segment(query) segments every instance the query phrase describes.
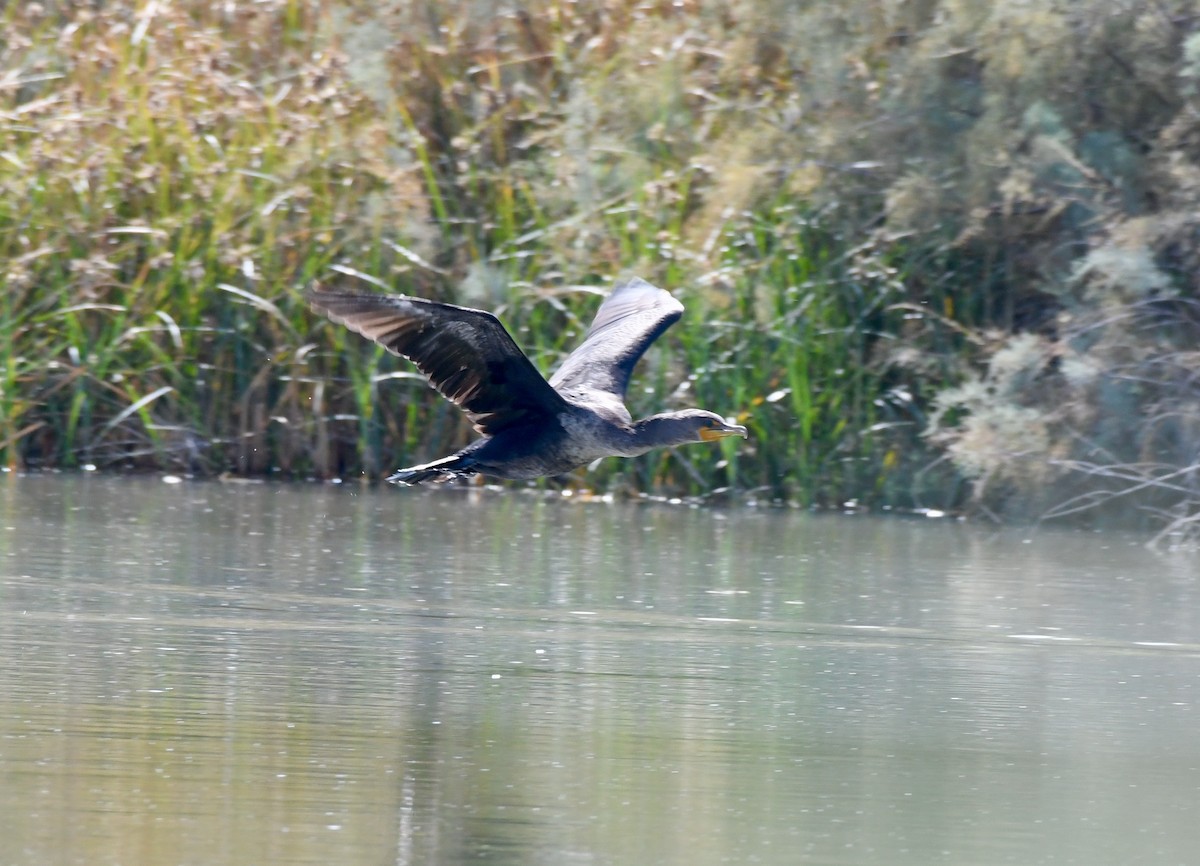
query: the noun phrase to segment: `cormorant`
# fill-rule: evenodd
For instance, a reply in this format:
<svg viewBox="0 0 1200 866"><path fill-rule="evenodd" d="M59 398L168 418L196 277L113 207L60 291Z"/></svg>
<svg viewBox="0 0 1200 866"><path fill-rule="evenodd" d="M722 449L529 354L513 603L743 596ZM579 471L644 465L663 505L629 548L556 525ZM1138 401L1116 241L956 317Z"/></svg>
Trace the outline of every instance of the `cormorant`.
<svg viewBox="0 0 1200 866"><path fill-rule="evenodd" d="M603 302L581 345L572 352L547 382L493 314L484 311L407 296L320 290L305 293L313 309L414 363L442 395L463 409L482 437L451 456L395 472L387 480L409 485L481 474L512 480L562 474L605 456L638 456L652 449L747 435L746 427L728 423L713 412L696 409L662 413L635 422L623 402L633 368L652 342L682 316L683 307L671 294L636 277L618 285Z"/></svg>

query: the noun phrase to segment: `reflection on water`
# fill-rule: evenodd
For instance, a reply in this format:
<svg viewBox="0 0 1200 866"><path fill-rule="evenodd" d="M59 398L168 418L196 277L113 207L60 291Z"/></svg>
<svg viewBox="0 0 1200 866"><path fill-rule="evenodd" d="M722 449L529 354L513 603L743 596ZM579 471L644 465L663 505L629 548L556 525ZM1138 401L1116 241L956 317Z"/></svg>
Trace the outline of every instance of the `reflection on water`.
<svg viewBox="0 0 1200 866"><path fill-rule="evenodd" d="M1112 536L984 531L950 524L540 500L512 494L185 483L85 477L0 477L0 864L662 864L1193 863L1200 848L1199 611L1195 561L1147 554L1136 541Z"/></svg>

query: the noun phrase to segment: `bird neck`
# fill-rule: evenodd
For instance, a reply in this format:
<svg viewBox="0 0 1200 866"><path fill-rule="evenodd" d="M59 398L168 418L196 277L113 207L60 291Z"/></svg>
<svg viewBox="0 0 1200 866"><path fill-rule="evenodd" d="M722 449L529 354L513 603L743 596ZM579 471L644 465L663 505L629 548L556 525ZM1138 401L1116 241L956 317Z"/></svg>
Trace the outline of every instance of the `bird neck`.
<svg viewBox="0 0 1200 866"><path fill-rule="evenodd" d="M634 423L631 438L632 447L628 453L632 455L639 455L657 448L670 447L691 441L691 435L682 431L678 419L671 414L667 413L647 417Z"/></svg>

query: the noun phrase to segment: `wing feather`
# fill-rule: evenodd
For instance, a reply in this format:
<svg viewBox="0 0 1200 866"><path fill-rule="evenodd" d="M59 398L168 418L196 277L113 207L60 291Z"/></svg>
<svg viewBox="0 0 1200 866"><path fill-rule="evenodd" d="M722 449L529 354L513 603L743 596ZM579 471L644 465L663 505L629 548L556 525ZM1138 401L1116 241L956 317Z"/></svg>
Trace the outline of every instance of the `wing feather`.
<svg viewBox="0 0 1200 866"><path fill-rule="evenodd" d="M602 304L581 345L568 356L550 380L550 385L562 393L581 396L586 392L598 392L608 403L612 397L623 403L632 372L638 361L653 342L682 316L683 305L669 293L637 277L618 285Z"/></svg>
<svg viewBox="0 0 1200 866"><path fill-rule="evenodd" d="M304 297L315 310L378 344L390 352L412 361L441 394L464 410L480 434L493 435L515 426L549 421L567 405L515 343L498 319L488 312L406 296L336 291L309 291Z"/></svg>

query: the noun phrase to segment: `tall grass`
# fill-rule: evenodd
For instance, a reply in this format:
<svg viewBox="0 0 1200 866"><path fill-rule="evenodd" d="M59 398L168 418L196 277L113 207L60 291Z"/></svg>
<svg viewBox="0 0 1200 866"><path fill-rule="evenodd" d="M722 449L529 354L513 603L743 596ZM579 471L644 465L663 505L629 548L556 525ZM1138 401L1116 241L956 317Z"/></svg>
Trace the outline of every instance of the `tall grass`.
<svg viewBox="0 0 1200 866"><path fill-rule="evenodd" d="M1164 372L1192 335L1194 149L1197 18L1183 0L1045 4L1011 9L988 3L853 4L573 2L356 4L302 0L99 4L5 4L0 17L0 457L11 468L58 466L169 467L193 472L373 477L465 444L471 435L460 413L433 394L409 366L305 311L297 290L318 281L380 287L494 309L547 372L576 344L610 281L633 272L677 292L688 312L646 359L629 397L635 414L695 404L741 418L753 439L602 462L567 482L599 489L697 495L729 490L775 502L962 504L966 490L995 511L993 492L1030 484L1050 490L1062 466L1123 465L1162 449L1168 427L1181 454L1193 443L1190 386L1175 373L1142 390L1126 385L1129 371ZM1120 329L1137 305L1158 308L1178 297L1171 329ZM1155 421L1118 435L1100 419L1116 404Z"/></svg>
<svg viewBox="0 0 1200 866"><path fill-rule="evenodd" d="M464 444L471 436L459 414L402 363L306 312L295 291L316 279L351 282L362 273L395 290L474 303L497 311L544 369L552 368L579 339L608 280L635 271L680 292L689 314L649 360L630 397L636 412L696 403L743 419L755 433L749 448L696 449L603 464L572 482L600 489L640 489L677 494L729 488L806 501L850 496L882 466L866 432L873 418L863 321L879 311L887 280L857 285L845 263L830 267L816 260L837 255L794 207L769 205L709 221L708 252L700 255L686 236L703 205L695 188L709 173L664 137L617 143L621 130L590 127L599 95L587 76L614 74L625 88L617 38L659 24L682 34L688 16L612 3L596 18L570 4L548 4L549 18L511 17L491 26L461 8L420 10L376 53L355 51L379 22L335 5L281 1L256 4L114 3L97 10L5 9L3 110L7 143L0 166L0 255L6 263L0 321L4 342L0 452L8 466L170 467L200 473L378 475ZM700 105L676 91L659 122L677 129ZM672 78L678 57L653 73Z"/></svg>
<svg viewBox="0 0 1200 866"><path fill-rule="evenodd" d="M227 22L198 5L186 12L150 4L77 12L69 19L37 18L32 5L13 4L6 13L7 125L0 253L6 262L4 327L13 335L5 389L8 463L75 466L79 461L258 471L295 459L289 448L273 456L261 445L277 399L298 400L276 377L308 326L268 299L324 270L349 238L329 228L354 204L354 194L371 183L346 162L354 156L339 144L343 119L358 109L322 81L337 64L327 56L301 61L293 42L311 42L293 3L270 10L243 9ZM246 78L252 49L265 51L278 65ZM222 30L245 27L238 42Z"/></svg>

